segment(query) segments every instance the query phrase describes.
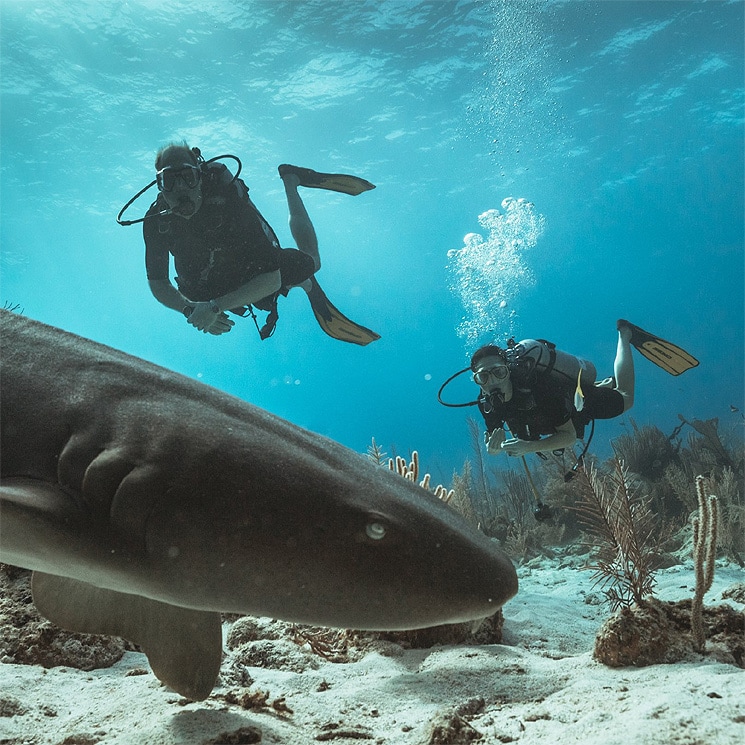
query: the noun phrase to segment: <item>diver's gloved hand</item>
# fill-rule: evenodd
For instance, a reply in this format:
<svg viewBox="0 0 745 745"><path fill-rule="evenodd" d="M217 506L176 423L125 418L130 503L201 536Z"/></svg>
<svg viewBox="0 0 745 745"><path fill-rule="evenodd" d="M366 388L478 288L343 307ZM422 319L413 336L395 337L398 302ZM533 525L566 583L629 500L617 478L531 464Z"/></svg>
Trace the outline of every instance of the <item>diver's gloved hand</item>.
<svg viewBox="0 0 745 745"><path fill-rule="evenodd" d="M506 435L504 430L500 428L496 428L491 432L485 432L485 444L488 453L494 455L498 454L502 452L501 444L505 441Z"/></svg>
<svg viewBox="0 0 745 745"><path fill-rule="evenodd" d="M522 440L513 437L512 439L506 440L501 444L501 449L510 456L522 456L535 451L535 442Z"/></svg>

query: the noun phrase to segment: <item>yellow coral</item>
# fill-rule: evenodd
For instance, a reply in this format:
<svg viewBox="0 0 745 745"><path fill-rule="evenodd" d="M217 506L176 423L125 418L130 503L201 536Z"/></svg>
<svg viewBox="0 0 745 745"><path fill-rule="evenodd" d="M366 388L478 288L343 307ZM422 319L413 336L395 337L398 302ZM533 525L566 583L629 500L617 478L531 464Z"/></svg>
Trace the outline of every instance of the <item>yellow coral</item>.
<svg viewBox="0 0 745 745"><path fill-rule="evenodd" d="M434 495L446 503L454 496L454 489L449 490L441 484L437 485L433 490L430 487L431 477L429 473L425 474L421 481L419 481L419 457L418 453L415 449L412 453L412 460L408 463L403 457L399 456L394 459L389 459L388 464L390 470L396 472L402 477L419 484L419 486L428 491L433 491Z"/></svg>

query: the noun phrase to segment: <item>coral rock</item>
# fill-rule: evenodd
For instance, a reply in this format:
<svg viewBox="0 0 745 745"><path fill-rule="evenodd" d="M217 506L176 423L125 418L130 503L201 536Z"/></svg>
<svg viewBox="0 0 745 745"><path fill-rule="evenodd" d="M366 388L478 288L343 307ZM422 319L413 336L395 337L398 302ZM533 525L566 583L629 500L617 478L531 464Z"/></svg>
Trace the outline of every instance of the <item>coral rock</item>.
<svg viewBox="0 0 745 745"><path fill-rule="evenodd" d="M725 590L722 594L722 599L730 599L736 602L745 604L745 583L736 583Z"/></svg>
<svg viewBox="0 0 745 745"><path fill-rule="evenodd" d="M30 586L31 572L6 565L0 565L0 654L4 660L19 664L40 665L44 667L66 666L88 671L113 665L124 655L125 643L119 638L68 632L55 626L40 616L32 602Z"/></svg>
<svg viewBox="0 0 745 745"><path fill-rule="evenodd" d="M620 609L603 624L596 637L593 655L594 659L611 667L640 666L674 662L688 658L695 659L691 629L691 600L664 602L653 598L640 605ZM719 661L745 668L745 616L728 605L703 608L703 621L708 641L707 650Z"/></svg>
<svg viewBox="0 0 745 745"><path fill-rule="evenodd" d="M664 610L658 602L651 600L640 606L620 609L603 624L596 637L593 654L593 658L611 667L642 666L671 662L684 656L684 648Z"/></svg>

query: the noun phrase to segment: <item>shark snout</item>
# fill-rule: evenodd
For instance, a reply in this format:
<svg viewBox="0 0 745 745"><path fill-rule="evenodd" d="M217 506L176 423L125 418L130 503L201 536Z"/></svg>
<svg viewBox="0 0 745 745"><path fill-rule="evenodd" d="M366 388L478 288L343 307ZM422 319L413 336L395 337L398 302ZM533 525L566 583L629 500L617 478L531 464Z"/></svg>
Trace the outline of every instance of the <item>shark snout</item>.
<svg viewBox="0 0 745 745"><path fill-rule="evenodd" d="M381 629L409 629L475 620L491 615L516 594L518 586L517 575L510 560L493 541L474 530L457 535L457 540L434 541L424 549L412 552L397 563L397 579L388 586L376 588L381 601L360 609L365 627Z"/></svg>

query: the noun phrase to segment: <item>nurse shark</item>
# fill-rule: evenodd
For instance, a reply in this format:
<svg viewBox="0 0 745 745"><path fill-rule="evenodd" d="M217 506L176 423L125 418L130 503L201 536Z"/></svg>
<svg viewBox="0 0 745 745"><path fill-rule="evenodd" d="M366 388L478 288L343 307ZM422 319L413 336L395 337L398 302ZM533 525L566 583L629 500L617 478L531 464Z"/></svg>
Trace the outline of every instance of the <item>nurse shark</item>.
<svg viewBox="0 0 745 745"><path fill-rule="evenodd" d="M194 701L206 698L215 684L222 657L221 612L267 616L299 623L371 630L404 630L472 620L492 614L518 591L514 565L495 545L429 492L329 439L303 429L235 397L122 352L7 311L0 311L1 372L0 421L0 561L33 570L32 587L35 605L50 621L73 631L121 636L141 646L159 680Z"/></svg>

